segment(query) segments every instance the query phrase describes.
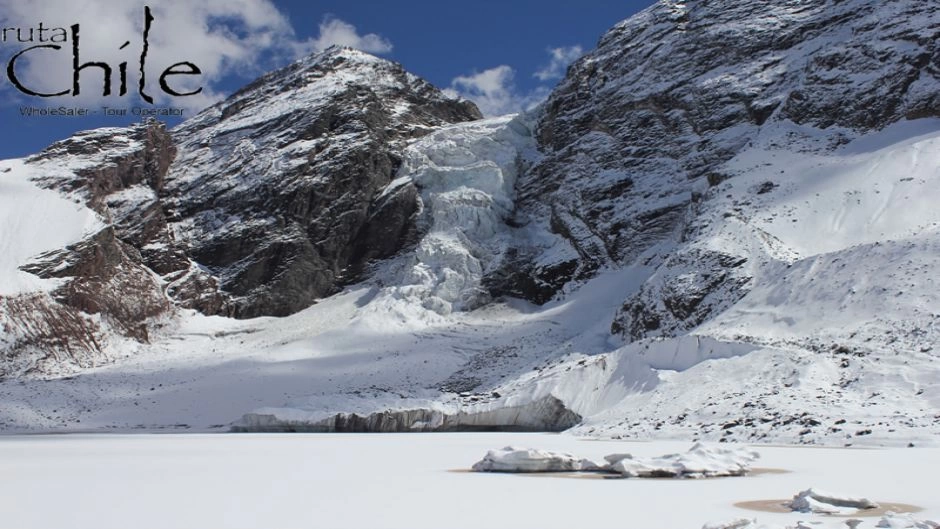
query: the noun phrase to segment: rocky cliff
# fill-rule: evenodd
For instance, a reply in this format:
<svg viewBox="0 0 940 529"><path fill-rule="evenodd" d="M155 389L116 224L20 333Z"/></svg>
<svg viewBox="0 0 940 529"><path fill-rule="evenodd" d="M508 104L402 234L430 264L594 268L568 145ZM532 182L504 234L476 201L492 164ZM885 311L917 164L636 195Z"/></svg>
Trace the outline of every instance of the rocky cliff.
<svg viewBox="0 0 940 529"><path fill-rule="evenodd" d="M794 125L776 144L817 151L832 149L864 133L880 130L895 122L940 115L940 24L935 3L916 0L829 0L757 2L710 0L663 0L638 15L615 26L601 38L596 49L577 61L541 108L536 137L545 158L518 181L519 216L562 237L568 250L533 248L509 267L525 269L555 291L568 280L589 277L599 268L634 263L641 255L649 264L663 263L658 286L651 285L631 301L615 330L634 337L673 333L693 327L727 302L702 303L708 292L721 291L721 299L733 301L743 295L749 274L740 268L750 255L718 253L712 248L680 249L674 254L643 255L647 250L667 240L681 245L696 238L704 202L720 191L718 186L731 176L723 165L763 135L771 135L782 124ZM687 288L672 270L691 271L700 276ZM754 193L771 193L776 183L768 182ZM546 290L528 296L535 301L545 301Z"/></svg>

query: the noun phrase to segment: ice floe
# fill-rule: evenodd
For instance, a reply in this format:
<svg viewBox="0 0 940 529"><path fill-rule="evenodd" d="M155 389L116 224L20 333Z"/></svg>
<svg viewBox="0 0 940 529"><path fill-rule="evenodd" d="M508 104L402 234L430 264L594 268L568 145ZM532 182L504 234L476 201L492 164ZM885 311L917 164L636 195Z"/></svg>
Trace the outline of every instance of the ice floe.
<svg viewBox="0 0 940 529"><path fill-rule="evenodd" d="M866 498L835 494L810 488L795 495L787 505L791 510L800 512L830 514L852 514L860 510L875 509L879 507L877 503Z"/></svg>
<svg viewBox="0 0 940 529"><path fill-rule="evenodd" d="M556 452L507 446L502 449L489 451L483 459L473 465L472 470L480 472L507 472L511 473L542 472L592 471L600 468L597 464L587 459L581 459L567 453Z"/></svg>
<svg viewBox="0 0 940 529"><path fill-rule="evenodd" d="M589 460L578 458L570 454L512 447L489 451L484 458L472 466L473 471L492 472L541 472L582 471L605 472L628 477L650 478L664 477L694 478L745 475L750 469L750 464L760 457L757 452L746 448L715 448L696 443L688 452L671 454L650 458L635 458L630 454L621 453L605 456L606 464L599 465Z"/></svg>

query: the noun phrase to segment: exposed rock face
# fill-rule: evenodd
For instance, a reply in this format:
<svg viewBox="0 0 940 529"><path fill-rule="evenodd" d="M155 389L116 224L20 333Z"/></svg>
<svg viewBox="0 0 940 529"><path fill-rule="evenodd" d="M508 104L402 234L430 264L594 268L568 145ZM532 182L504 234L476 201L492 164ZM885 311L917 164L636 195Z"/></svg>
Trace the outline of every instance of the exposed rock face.
<svg viewBox="0 0 940 529"><path fill-rule="evenodd" d="M582 417L568 409L558 398L549 396L521 405L492 407L487 409L473 409L451 413L427 409L393 410L364 415L340 413L322 420L309 421L280 418L274 414L249 413L244 416L239 424L232 427L232 431L243 432L410 432L435 431L563 431L579 423Z"/></svg>
<svg viewBox="0 0 940 529"><path fill-rule="evenodd" d="M627 300L613 322L611 331L632 341L650 337L668 337L681 335L702 323L710 316L728 308L746 294L748 282L752 279L742 267L746 259L740 256L691 249L670 255L656 272L637 293Z"/></svg>
<svg viewBox="0 0 940 529"><path fill-rule="evenodd" d="M726 0L663 0L642 13L613 27L599 42L597 49L576 62L544 105L537 129L539 144L546 158L518 181L520 217L544 226L564 239L569 250L535 249L509 268L530 272L542 288L515 289L535 301L543 301L568 280L589 276L601 266L633 263L647 249L665 241L689 241L688 227L698 218L700 201L709 199L708 190L729 177L719 168L766 128L788 122L829 131L828 145L838 145L853 133L880 129L898 120L940 115L940 95L935 88L940 77L940 22L935 5L918 0L871 1L792 0L769 3ZM717 278L708 262L697 272L707 290L736 290L739 277L727 284ZM675 328L689 328L703 313L694 316ZM676 257L663 266L675 268Z"/></svg>
<svg viewBox="0 0 940 529"><path fill-rule="evenodd" d="M93 237L62 251L40 256L36 262L26 265L22 269L44 278L69 278L65 285L55 291L52 296L60 303L89 315L100 314L124 336L143 342L148 340L147 321L168 311L170 304L152 273L141 265L141 257L133 247L121 241L110 226Z"/></svg>
<svg viewBox="0 0 940 529"><path fill-rule="evenodd" d="M370 260L389 256L416 240L417 189L409 184L384 195L380 192L394 178L406 140L426 134L442 124L479 118L479 111L470 102L448 99L426 82L404 71L399 65L350 49L334 48L263 77L173 131L181 152L169 172L164 202L176 240L176 247L217 280L222 303L196 305L201 311L238 317L283 316L305 308L318 298L334 292L339 285L359 277ZM187 300L194 281L207 282L205 275L189 274L187 266L177 269L188 274L173 284L178 297Z"/></svg>

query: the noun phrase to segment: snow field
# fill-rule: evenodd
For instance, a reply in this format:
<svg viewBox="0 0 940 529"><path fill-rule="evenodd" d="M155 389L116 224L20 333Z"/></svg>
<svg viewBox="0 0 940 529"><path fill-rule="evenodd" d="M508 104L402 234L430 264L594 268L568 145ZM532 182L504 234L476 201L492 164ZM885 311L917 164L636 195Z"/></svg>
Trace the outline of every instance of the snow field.
<svg viewBox="0 0 940 529"><path fill-rule="evenodd" d="M889 449L883 450L759 447L761 466L789 471L741 477L692 480L575 479L466 472L472 463L491 447L512 444L580 454L599 461L605 453L629 452L640 458L688 449L687 442L642 443L582 440L569 436L532 434L246 435L139 435L11 436L0 438L0 465L6 478L0 482L0 506L4 526L22 529L85 528L126 528L129 522L140 529L207 527L230 529L323 527L393 529L508 527L539 528L702 527L705 523L756 518L760 524L773 529L798 526L845 529L844 519L813 514L754 512L733 506L738 501L784 499L811 486L886 502L905 502L924 508L913 516L925 521L940 518L940 506L928 470L940 461L938 449ZM859 529L872 529L880 518L858 517L864 521Z"/></svg>

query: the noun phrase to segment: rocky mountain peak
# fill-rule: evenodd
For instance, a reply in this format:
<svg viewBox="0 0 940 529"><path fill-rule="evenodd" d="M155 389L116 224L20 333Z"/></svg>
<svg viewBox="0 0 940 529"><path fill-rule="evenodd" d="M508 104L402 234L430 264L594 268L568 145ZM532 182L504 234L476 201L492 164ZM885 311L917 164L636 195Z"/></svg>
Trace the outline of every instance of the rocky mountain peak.
<svg viewBox="0 0 940 529"><path fill-rule="evenodd" d="M172 131L180 151L168 174L164 200L175 242L172 251L183 251L197 267L180 267L169 292L179 292L184 304L192 298L192 280L201 285L218 281L218 302L193 307L236 316L285 315L302 309L359 275L371 259L389 256L413 240L417 195L412 185L382 196L380 192L393 179L401 160L400 153L409 139L419 137L444 124L481 118L473 103L451 99L425 81L405 71L398 64L347 48L331 48L264 76Z"/></svg>
<svg viewBox="0 0 940 529"><path fill-rule="evenodd" d="M474 105L468 101L451 99L428 82L406 71L400 64L348 47L332 46L326 50L306 56L281 69L262 76L244 87L225 100L204 111L181 127L181 131L204 127L215 119L222 121L232 120L242 126L254 116L264 119L288 115L292 112L335 103L339 100L358 107L367 106L381 107L397 125L433 127L445 122L455 122L482 117ZM422 135L422 130L411 130L412 135Z"/></svg>

